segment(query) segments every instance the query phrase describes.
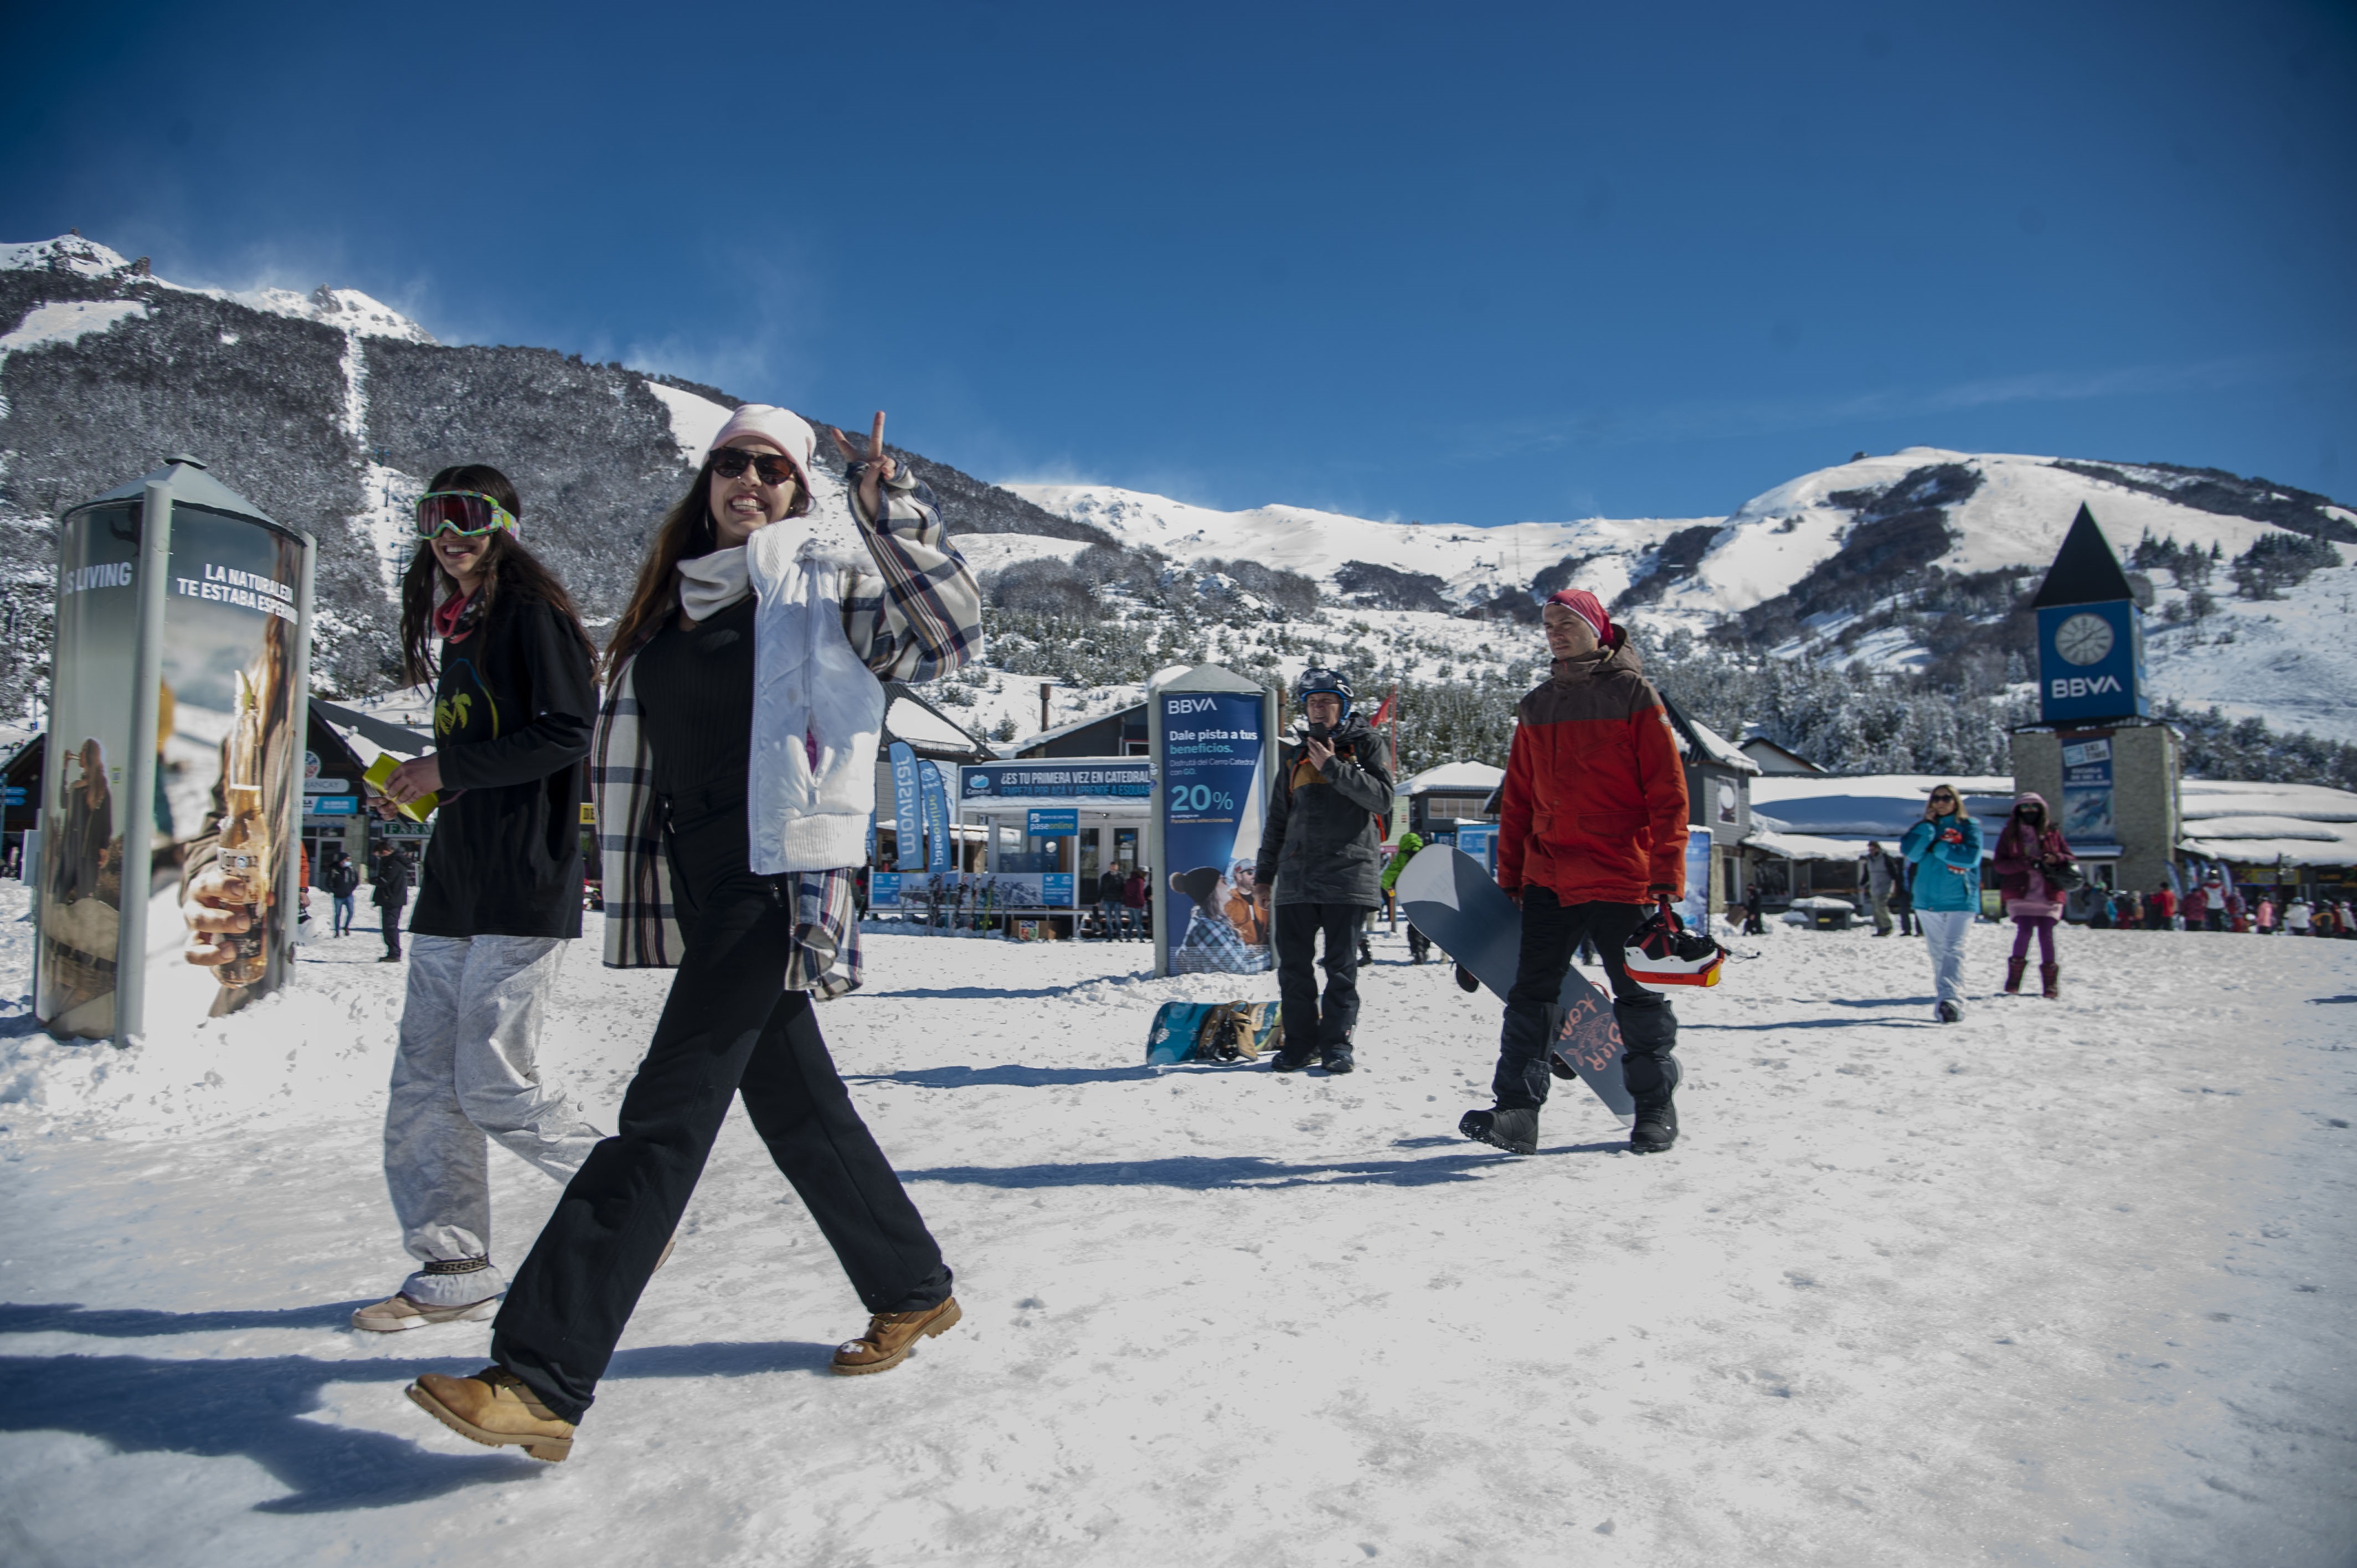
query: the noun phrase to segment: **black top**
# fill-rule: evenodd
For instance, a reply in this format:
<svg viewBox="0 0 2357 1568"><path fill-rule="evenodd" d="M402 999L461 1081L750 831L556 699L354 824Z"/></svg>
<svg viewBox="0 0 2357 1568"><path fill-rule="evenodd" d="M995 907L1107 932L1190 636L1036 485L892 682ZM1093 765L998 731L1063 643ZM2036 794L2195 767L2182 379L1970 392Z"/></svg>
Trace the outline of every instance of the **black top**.
<svg viewBox="0 0 2357 1568"><path fill-rule="evenodd" d="M559 611L538 600L500 600L472 631L443 643L435 725L443 788L411 931L436 936L578 937L582 930L581 805L597 707L590 654Z"/></svg>
<svg viewBox="0 0 2357 1568"><path fill-rule="evenodd" d="M632 665L632 682L640 711L640 732L650 756L654 789L663 798L744 799L750 761L750 737L755 683L754 598L749 596L700 622L683 628L674 616L641 650Z"/></svg>

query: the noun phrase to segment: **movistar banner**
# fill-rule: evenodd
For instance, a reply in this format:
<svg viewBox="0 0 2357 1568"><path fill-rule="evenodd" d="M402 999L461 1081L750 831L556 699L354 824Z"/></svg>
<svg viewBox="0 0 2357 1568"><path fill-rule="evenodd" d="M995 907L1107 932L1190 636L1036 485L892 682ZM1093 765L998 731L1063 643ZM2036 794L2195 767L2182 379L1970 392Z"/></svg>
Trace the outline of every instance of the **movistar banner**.
<svg viewBox="0 0 2357 1568"><path fill-rule="evenodd" d="M946 788L940 767L930 758L920 761L918 768L922 802L922 812L929 849L926 865L929 871L939 872L952 870L951 838Z"/></svg>
<svg viewBox="0 0 2357 1568"><path fill-rule="evenodd" d="M917 761L912 749L905 742L894 741L889 747L896 810L897 865L902 873L925 869Z"/></svg>

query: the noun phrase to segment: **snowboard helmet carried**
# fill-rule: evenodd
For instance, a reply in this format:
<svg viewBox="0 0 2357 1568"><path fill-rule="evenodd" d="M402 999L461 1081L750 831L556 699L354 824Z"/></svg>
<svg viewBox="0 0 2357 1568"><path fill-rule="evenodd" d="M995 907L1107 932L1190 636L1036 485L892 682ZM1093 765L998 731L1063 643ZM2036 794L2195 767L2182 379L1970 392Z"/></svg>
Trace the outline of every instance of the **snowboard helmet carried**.
<svg viewBox="0 0 2357 1568"><path fill-rule="evenodd" d="M1314 667L1306 670L1296 682L1295 694L1297 701L1306 709L1307 699L1313 694L1324 693L1336 696L1340 701L1343 716L1347 717L1352 709L1353 693L1348 678L1337 671Z"/></svg>
<svg viewBox="0 0 2357 1568"><path fill-rule="evenodd" d="M1653 912L1631 935L1623 950L1624 966L1631 978L1645 984L1713 986L1719 983L1727 950L1713 940L1686 929L1671 902L1664 897Z"/></svg>

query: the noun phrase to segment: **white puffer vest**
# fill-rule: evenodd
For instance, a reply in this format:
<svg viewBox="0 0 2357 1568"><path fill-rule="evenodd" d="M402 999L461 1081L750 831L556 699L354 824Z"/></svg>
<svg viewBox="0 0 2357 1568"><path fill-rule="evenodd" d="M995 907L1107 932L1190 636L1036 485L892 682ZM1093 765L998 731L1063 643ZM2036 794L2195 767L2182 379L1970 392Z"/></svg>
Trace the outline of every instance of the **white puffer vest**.
<svg viewBox="0 0 2357 1568"><path fill-rule="evenodd" d="M759 875L819 871L864 864L875 792L875 762L887 701L881 682L855 654L843 628L843 601L853 589L858 562L806 537L774 526L754 531L747 546L748 571L755 595L755 690L748 788L749 867Z"/></svg>

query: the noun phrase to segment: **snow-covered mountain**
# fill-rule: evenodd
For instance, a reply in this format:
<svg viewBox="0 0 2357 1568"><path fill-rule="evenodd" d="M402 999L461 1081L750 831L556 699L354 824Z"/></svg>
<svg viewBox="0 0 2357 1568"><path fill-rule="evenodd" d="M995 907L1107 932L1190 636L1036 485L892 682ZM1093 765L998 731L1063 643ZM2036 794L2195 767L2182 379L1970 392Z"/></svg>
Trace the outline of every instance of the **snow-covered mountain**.
<svg viewBox="0 0 2357 1568"><path fill-rule="evenodd" d="M1407 575L1457 610L1490 603L1501 593L1524 590L1537 574L1567 559L1583 561L1580 585L1614 598L1648 569L1667 542L1698 526L1717 527L1717 519L1589 520L1567 522L1523 522L1492 527L1382 522L1303 508L1274 504L1241 512L1224 512L1114 487L1013 483L1006 487L1049 511L1101 528L1130 547L1151 547L1181 563L1201 558L1244 560L1307 574L1344 601L1364 595L1352 564L1372 565Z"/></svg>
<svg viewBox="0 0 2357 1568"><path fill-rule="evenodd" d="M328 692L354 696L394 684L394 564L406 558L408 508L436 470L453 462L491 461L510 474L524 498L524 535L564 577L594 621L617 614L633 579L645 532L679 493L726 411L741 401L710 386L537 349L444 345L392 307L351 289L230 291L180 286L97 242L73 235L0 249L0 725L32 725L46 690L57 515L186 451L276 519L311 532L320 543L315 674ZM916 453L895 449L931 483L961 532L1006 530L1102 542L1105 537ZM824 493L822 523L848 527L838 494ZM829 491L840 465L822 448L820 489Z"/></svg>
<svg viewBox="0 0 2357 1568"><path fill-rule="evenodd" d="M2161 695L2357 742L2357 657L2346 646L2357 567L2323 568L2270 600L2238 599L2223 581L2232 558L2286 531L2357 542L2357 515L2324 497L2212 470L1915 447L1801 475L1717 517L1525 521L1499 526L1382 521L1278 504L1230 513L1113 486L989 484L898 447L935 489L969 559L987 578L1030 579L1037 607L1063 593L1104 627L1054 702L1057 723L1128 697L1154 663L1200 653L1284 673L1316 657L1414 679L1512 678L1534 660L1535 596L1566 584L1592 588L1655 638L1683 632L1808 663L1917 672L1944 690L1963 646L2004 670L2028 641L2018 606L2084 503L2126 558L2147 537L2220 560L2217 580L2151 569L2153 665ZM352 696L393 685L392 585L412 499L444 464L489 459L509 471L526 499L525 532L597 621L618 613L648 528L675 496L736 398L717 388L540 349L442 345L402 313L358 291L185 288L97 242L73 235L0 250L0 724L31 722L45 685L55 515L182 450L205 457L223 480L320 541L318 664L327 689ZM1009 638L1001 669L947 694L979 728L1039 728L1037 679L1064 662ZM822 447L821 526L847 530L832 453Z"/></svg>
<svg viewBox="0 0 2357 1568"><path fill-rule="evenodd" d="M2357 742L2357 650L2351 639L2357 564L2320 570L2272 600L2234 597L2222 567L2262 539L2292 531L2357 542L2357 513L2318 495L2211 470L1915 447L1815 470L1760 494L1722 518L1524 522L1491 528L1386 522L1280 505L1227 513L1110 486L1012 484L1009 488L1045 509L1173 557L1254 561L1306 574L1337 600L1407 608L1409 599L1366 593L1368 564L1413 575L1437 608L1466 613L1528 598L1530 586L1587 586L1650 632L1733 635L1790 656L1890 671L1923 668L1931 652L1901 610L1940 586L1984 593L1992 637L2001 634L2006 605L2037 584L2081 505L2088 507L2125 563L2147 539L2219 556L2201 617L2187 612L2196 588L2163 570L2144 574L2153 592L2150 646L2158 695L2336 739ZM1001 540L993 564L1020 557L1027 541ZM1072 547L1044 541L1037 553L1070 555Z"/></svg>

